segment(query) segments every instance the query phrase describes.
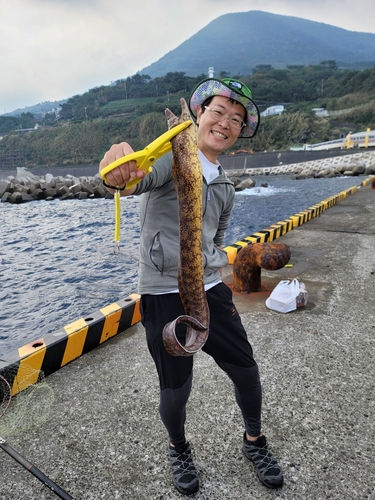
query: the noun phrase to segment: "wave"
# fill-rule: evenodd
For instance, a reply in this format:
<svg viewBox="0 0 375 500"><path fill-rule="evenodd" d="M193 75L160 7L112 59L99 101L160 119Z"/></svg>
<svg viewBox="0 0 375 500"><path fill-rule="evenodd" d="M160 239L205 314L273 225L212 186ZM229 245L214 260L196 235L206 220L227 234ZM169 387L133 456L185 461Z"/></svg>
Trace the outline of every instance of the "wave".
<svg viewBox="0 0 375 500"><path fill-rule="evenodd" d="M252 188L244 189L246 190L236 192L236 196L274 196L275 194L292 192L296 191L296 188L288 187L289 188L276 187L271 185L267 187L258 187L256 186Z"/></svg>

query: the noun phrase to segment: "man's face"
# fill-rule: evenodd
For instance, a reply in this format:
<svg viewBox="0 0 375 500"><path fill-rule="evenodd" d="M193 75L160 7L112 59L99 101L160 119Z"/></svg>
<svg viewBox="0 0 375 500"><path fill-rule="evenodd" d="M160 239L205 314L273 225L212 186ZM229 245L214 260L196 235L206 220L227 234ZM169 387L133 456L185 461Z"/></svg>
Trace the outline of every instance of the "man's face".
<svg viewBox="0 0 375 500"><path fill-rule="evenodd" d="M215 163L218 155L227 149L235 143L242 129L236 129L229 125L227 117L223 120L219 122L212 117L207 109L203 113L200 108L197 114L197 124L199 124L198 133L198 146L201 151L211 162ZM235 117L243 121L245 117L245 109L239 102L231 102L228 98L221 96L215 96L211 101L208 107L220 111L231 118Z"/></svg>

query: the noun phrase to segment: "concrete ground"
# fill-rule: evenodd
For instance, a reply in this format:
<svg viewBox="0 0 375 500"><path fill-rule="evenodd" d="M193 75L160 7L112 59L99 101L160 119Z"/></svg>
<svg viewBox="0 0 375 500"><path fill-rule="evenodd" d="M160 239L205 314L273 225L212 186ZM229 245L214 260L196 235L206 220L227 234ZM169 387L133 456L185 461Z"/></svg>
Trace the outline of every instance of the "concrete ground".
<svg viewBox="0 0 375 500"><path fill-rule="evenodd" d="M264 390L263 429L273 452L280 461L285 473L285 486L280 490L269 490L259 483L251 463L241 454L243 426L230 382L210 358L201 352L195 355L195 375L192 394L188 405L187 436L191 442L201 482L200 492L194 498L201 500L269 500L276 498L287 500L360 500L375 499L374 480L374 373L375 211L375 191L368 186L277 240L291 246L291 267L272 272L261 271L265 292L246 295L234 294L234 299L248 333L260 370ZM25 456L76 500L122 499L141 500L171 500L184 498L173 488L167 455L167 437L158 415L158 384L155 369L148 353L142 326L138 324L48 377L46 381L56 396L49 417L43 425L8 437L9 444ZM58 497L0 449L0 498L6 500L50 500ZM307 307L287 314L281 314L267 309L264 302L279 280L295 278L305 283L309 296ZM231 274L228 268L224 280L231 286ZM24 419L33 418L31 410Z"/></svg>

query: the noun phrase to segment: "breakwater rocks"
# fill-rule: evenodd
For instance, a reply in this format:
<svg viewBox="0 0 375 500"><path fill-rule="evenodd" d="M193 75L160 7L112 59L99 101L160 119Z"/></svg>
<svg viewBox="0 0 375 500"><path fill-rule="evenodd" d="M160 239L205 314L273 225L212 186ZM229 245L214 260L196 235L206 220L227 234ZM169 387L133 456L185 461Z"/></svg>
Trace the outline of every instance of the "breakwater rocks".
<svg viewBox="0 0 375 500"><path fill-rule="evenodd" d="M1 202L6 202L16 204L39 200L52 201L50 200L58 199L62 201L72 199L105 198L112 199L113 195L107 191L103 185L100 175L76 177L70 174L64 176L53 176L50 172L43 176L36 176L22 168L18 168L16 176L9 176L4 180L0 180L0 196ZM240 191L255 186L256 182L248 176L244 179L239 179L234 176L230 176L234 182L236 191Z"/></svg>
<svg viewBox="0 0 375 500"><path fill-rule="evenodd" d="M80 177L76 177L69 174L64 177L60 176L54 176L49 173L41 177L35 176L26 170L18 167L16 176L10 176L4 180L0 180L0 193L1 201L16 204L38 200L45 200L49 201L55 199L66 200L73 199L102 198L113 198L113 195L109 193L103 186L101 178L99 174L92 177L84 176Z"/></svg>
<svg viewBox="0 0 375 500"><path fill-rule="evenodd" d="M272 167L256 168L245 168L241 171L231 171L229 175L237 176L244 175L249 176L285 174L291 176L295 179L318 178L325 178L338 176L342 175L346 176L371 175L375 174L375 151L365 151L367 152L356 153L344 156L340 156L317 160Z"/></svg>
<svg viewBox="0 0 375 500"><path fill-rule="evenodd" d="M17 168L16 176L9 176L5 179L0 181L0 196L1 202L7 202L15 204L38 200L48 200L58 199L62 200L96 198L114 198L104 187L100 175L76 177L70 174L64 176L58 176L48 173L43 176L37 176L22 168ZM246 168L236 171L230 170L226 173L234 183L236 191L240 191L254 187L257 182L252 178L261 175L275 175L282 174L290 176L297 180L309 178L326 178L343 175L348 176L375 175L375 150L350 155L279 166L259 168ZM263 182L262 186L268 185Z"/></svg>

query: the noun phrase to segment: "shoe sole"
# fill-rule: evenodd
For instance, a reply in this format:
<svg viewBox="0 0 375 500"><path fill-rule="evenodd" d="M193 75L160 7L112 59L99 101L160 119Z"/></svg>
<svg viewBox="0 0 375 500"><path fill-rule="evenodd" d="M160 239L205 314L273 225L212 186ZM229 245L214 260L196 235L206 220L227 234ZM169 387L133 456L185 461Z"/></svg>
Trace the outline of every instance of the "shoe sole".
<svg viewBox="0 0 375 500"><path fill-rule="evenodd" d="M196 488L197 489L187 491L181 488L174 482L173 483L174 485L177 490L178 491L183 494L187 496L191 496L196 494L199 490L199 482L198 484Z"/></svg>

